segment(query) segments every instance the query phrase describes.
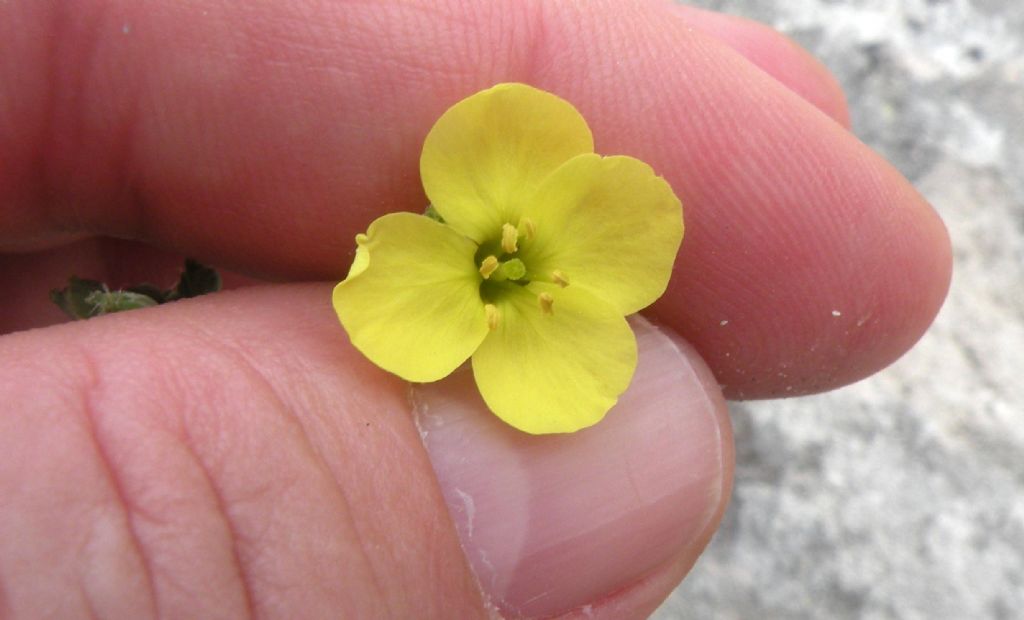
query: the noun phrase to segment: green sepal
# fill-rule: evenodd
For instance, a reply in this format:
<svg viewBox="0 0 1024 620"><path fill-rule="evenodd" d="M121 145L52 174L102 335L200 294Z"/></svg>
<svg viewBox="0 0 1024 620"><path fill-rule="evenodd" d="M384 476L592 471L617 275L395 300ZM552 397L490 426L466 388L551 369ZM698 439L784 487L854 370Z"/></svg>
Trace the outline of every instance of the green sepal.
<svg viewBox="0 0 1024 620"><path fill-rule="evenodd" d="M424 212L424 216L443 224L445 223L445 220L432 204L429 204Z"/></svg>

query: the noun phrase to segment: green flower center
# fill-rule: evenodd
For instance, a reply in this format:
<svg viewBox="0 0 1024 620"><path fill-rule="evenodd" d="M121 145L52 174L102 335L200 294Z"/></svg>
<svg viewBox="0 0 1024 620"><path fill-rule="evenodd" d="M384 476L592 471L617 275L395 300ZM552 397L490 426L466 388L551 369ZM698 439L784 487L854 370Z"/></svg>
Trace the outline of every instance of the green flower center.
<svg viewBox="0 0 1024 620"><path fill-rule="evenodd" d="M535 280L554 283L564 288L569 284L567 276L561 271L556 269L549 274L532 273L520 257L521 243L529 244L536 234L536 225L527 218L523 218L517 227L508 222L502 225L500 238L496 236L492 241L482 244L477 254L477 260L481 277L480 294L485 303L485 308L488 324L491 330L496 330L500 323L501 313L495 303L501 299L503 293L511 286L524 286ZM552 314L554 299L550 293L542 292L537 295L539 308L545 314Z"/></svg>

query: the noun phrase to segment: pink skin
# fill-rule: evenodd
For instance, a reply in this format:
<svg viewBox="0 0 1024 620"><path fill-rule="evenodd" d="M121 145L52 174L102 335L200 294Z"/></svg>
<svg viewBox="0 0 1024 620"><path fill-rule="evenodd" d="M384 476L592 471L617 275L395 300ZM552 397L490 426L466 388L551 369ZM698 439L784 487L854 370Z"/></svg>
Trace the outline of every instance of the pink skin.
<svg viewBox="0 0 1024 620"><path fill-rule="evenodd" d="M780 35L748 22L660 2L528 2L212 3L87 1L65 4L27 1L0 3L0 246L7 297L0 332L59 322L43 295L70 274L167 283L181 254L192 255L255 278L336 280L346 269L353 236L383 211L423 208L416 166L421 140L438 114L455 100L498 81L524 80L574 101L591 123L600 152L639 156L670 180L685 204L687 232L671 288L650 313L665 329L637 326L643 361L633 386L604 426L576 438L529 442L495 426L457 376L417 394L411 405L407 385L375 369L351 349L330 310L326 285L264 287L83 323L0 337L0 617L240 617L475 617L490 609L539 615L642 618L682 579L714 531L728 498L733 451L722 396L755 397L829 389L875 372L906 350L930 323L948 287L951 251L940 220L904 179L850 135L843 95L823 67Z"/></svg>

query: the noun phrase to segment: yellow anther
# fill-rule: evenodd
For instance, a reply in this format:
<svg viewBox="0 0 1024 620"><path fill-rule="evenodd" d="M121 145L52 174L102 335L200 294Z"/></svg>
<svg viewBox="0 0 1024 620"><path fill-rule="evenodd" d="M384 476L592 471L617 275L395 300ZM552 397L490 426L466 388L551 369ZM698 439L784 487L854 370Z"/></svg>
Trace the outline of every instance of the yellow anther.
<svg viewBox="0 0 1024 620"><path fill-rule="evenodd" d="M569 281L566 275L560 270L555 269L551 274L551 278L553 282L564 288L569 285Z"/></svg>
<svg viewBox="0 0 1024 620"><path fill-rule="evenodd" d="M544 314L553 314L553 307L554 299L548 292L543 292L538 295L538 299L541 309Z"/></svg>
<svg viewBox="0 0 1024 620"><path fill-rule="evenodd" d="M535 236L536 232L536 225L531 219L527 218L523 218L520 222L521 233L527 240L531 240Z"/></svg>
<svg viewBox="0 0 1024 620"><path fill-rule="evenodd" d="M355 240L358 245L362 245L369 241L369 237L366 234L360 233L356 235Z"/></svg>
<svg viewBox="0 0 1024 620"><path fill-rule="evenodd" d="M491 331L495 331L498 327L501 316L500 310L493 304L485 304L484 308L488 327Z"/></svg>
<svg viewBox="0 0 1024 620"><path fill-rule="evenodd" d="M480 265L479 272L485 280L489 278L500 265L498 259L492 255L485 258Z"/></svg>
<svg viewBox="0 0 1024 620"><path fill-rule="evenodd" d="M502 234L501 247L505 252L510 254L515 253L518 249L517 243L519 234L517 228L506 222L502 227Z"/></svg>

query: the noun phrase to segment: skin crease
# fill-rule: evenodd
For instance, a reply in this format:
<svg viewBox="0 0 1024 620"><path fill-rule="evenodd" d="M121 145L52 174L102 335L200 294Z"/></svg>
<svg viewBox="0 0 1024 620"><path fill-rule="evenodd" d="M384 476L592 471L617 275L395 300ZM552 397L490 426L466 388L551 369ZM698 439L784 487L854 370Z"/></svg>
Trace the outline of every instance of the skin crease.
<svg viewBox="0 0 1024 620"><path fill-rule="evenodd" d="M0 10L0 250L0 272L18 274L0 330L9 331L58 321L40 297L71 274L168 282L181 255L192 255L251 277L337 280L347 267L353 236L384 211L422 209L417 164L420 143L435 118L452 102L499 81L524 80L573 101L589 121L600 152L639 156L667 178L685 203L687 231L672 284L650 313L694 343L730 396L765 396L828 389L873 373L906 350L934 317L948 286L951 253L942 224L909 184L850 134L843 95L821 66L780 36L747 22L656 2L595 2L577 10L571 3L471 2L146 3L96 2L7 2ZM253 289L80 324L8 335L0 339L0 392L8 406L0 425L0 616L47 603L51 617L176 615L196 617L327 615L354 617L471 617L485 613L406 406L405 385L377 371L349 348L326 305L328 286ZM724 509L724 499L706 535L648 578L593 604L595 617L644 617L692 567Z"/></svg>

